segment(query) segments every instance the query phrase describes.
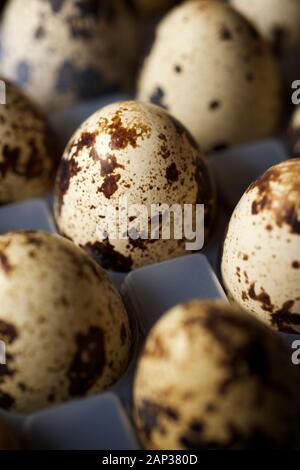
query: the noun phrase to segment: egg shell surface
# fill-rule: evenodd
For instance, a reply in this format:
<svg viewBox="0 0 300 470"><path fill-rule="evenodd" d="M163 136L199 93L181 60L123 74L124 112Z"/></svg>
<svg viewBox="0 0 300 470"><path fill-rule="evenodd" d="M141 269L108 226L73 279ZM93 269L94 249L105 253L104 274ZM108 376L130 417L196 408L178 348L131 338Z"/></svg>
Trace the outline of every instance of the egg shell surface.
<svg viewBox="0 0 300 470"><path fill-rule="evenodd" d="M224 284L230 298L245 309L276 329L285 332L300 333L300 158L289 160L272 167L253 183L244 194L233 213L230 222L224 245L221 269Z"/></svg>
<svg viewBox="0 0 300 470"><path fill-rule="evenodd" d="M270 136L278 129L281 117L282 98L281 91L282 84L278 67L267 45L250 23L229 6L221 2L200 0L186 2L172 10L162 21L158 27L154 44L142 68L138 85L138 99L149 101L164 107L180 120L195 137L201 149L205 151L216 151L232 145Z"/></svg>
<svg viewBox="0 0 300 470"><path fill-rule="evenodd" d="M72 0L55 1L49 0L12 0L5 10L1 24L1 41L0 72L26 89L47 111L64 107L85 99L89 99L104 93L108 93L127 86L132 79L138 45L136 39L133 16L124 3L117 0L102 1L96 0L86 0L82 1Z"/></svg>
<svg viewBox="0 0 300 470"><path fill-rule="evenodd" d="M44 117L36 105L14 84L6 80L1 80L5 85L5 104L0 105L0 203L8 203L43 195L49 190L54 178L59 156L56 150L55 137L52 133Z"/></svg>
<svg viewBox="0 0 300 470"><path fill-rule="evenodd" d="M192 204L193 211L196 203L205 205L205 235L208 236L214 219L216 204L214 187L208 167L193 139L180 123L161 108L151 104L132 101L114 103L100 110L90 117L77 131L66 148L57 177L55 193L55 217L60 232L91 253L106 269L125 272L134 268L186 254L185 237L176 240L172 229L169 239L151 238L151 230L147 229L146 239L120 238L121 222L117 219L117 236L108 231L109 237L104 240L101 236L106 230L109 216L100 209L109 206L116 210L117 215L121 212L122 198L126 198L128 208L128 215L135 204L143 205L146 210L149 228L151 224L151 205L155 204L180 205L181 210L185 204ZM128 230L140 231L140 218L136 215L129 217Z"/></svg>
<svg viewBox="0 0 300 470"><path fill-rule="evenodd" d="M275 333L255 318L223 302L195 300L175 307L164 315L151 331L146 343L138 365L134 388L134 417L141 443L146 449L161 450L246 449L289 448L299 445L299 374L297 368L292 365L287 347Z"/></svg>
<svg viewBox="0 0 300 470"><path fill-rule="evenodd" d="M298 0L250 0L230 0L231 5L252 22L260 33L270 44L275 53L280 56L292 51L296 51L300 49L300 33L299 29L300 15L300 4Z"/></svg>
<svg viewBox="0 0 300 470"><path fill-rule="evenodd" d="M1 301L0 326L0 339L6 344L6 365L0 365L0 408L28 413L59 403L100 392L106 389L120 377L128 363L131 345L131 332L127 315L121 298L104 271L83 251L67 240L55 234L40 232L22 231L0 235L0 289Z"/></svg>

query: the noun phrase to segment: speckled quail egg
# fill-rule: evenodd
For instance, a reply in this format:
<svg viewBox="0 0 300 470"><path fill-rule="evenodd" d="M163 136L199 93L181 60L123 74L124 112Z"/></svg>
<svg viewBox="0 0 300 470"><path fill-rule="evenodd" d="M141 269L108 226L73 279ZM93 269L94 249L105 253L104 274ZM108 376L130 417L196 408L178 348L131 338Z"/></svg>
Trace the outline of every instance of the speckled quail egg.
<svg viewBox="0 0 300 470"><path fill-rule="evenodd" d="M124 3L117 0L102 1L96 0L63 0L59 1L47 0L12 0L4 13L2 24L0 70L4 75L20 84L47 109L62 107L82 99L90 98L116 89L126 84L131 76L137 48L133 17L125 8Z"/></svg>
<svg viewBox="0 0 300 470"><path fill-rule="evenodd" d="M300 49L300 33L299 29L300 15L300 2L297 0L250 0L230 0L230 2L237 10L251 21L262 35L271 45L275 53L280 55L295 50Z"/></svg>
<svg viewBox="0 0 300 470"><path fill-rule="evenodd" d="M231 218L224 245L221 270L225 286L231 299L273 327L284 332L300 333L300 159L292 159L272 167L250 186L242 197Z"/></svg>
<svg viewBox="0 0 300 470"><path fill-rule="evenodd" d="M0 365L0 407L21 412L30 412L54 404L103 391L120 377L127 365L131 346L131 333L128 318L121 299L105 272L82 250L67 240L57 235L42 232L22 231L0 235L0 290L1 302L0 325L0 340L4 341L6 346L6 365Z"/></svg>
<svg viewBox="0 0 300 470"><path fill-rule="evenodd" d="M299 371L292 365L289 352L282 340L269 328L252 316L223 302L195 300L189 303L177 306L164 315L151 331L138 364L134 387L134 418L142 445L147 449L170 450L275 448L296 447L300 442L299 419L300 404L299 397Z"/></svg>
<svg viewBox="0 0 300 470"><path fill-rule="evenodd" d="M170 12L161 23L158 28L155 42L141 72L138 88L139 99L153 102L166 108L190 130L204 151L215 151L234 144L261 138L271 135L277 130L281 114L281 79L277 65L268 47L250 23L229 6L221 2L200 0L186 2Z"/></svg>
<svg viewBox="0 0 300 470"><path fill-rule="evenodd" d="M0 85L2 98L6 97L6 104L0 104L0 203L6 203L42 195L49 189L53 181L58 161L58 155L56 151L54 138L44 118L33 102L21 92L19 88L10 82L5 81L5 89L3 79Z"/></svg>
<svg viewBox="0 0 300 470"><path fill-rule="evenodd" d="M76 132L67 147L61 162L56 182L55 195L55 216L60 233L66 236L92 254L106 269L125 272L133 268L179 256L186 253L186 240L181 229L178 239L172 225L176 220L164 217L173 204L178 204L183 216L184 204L190 204L192 217L197 202L205 205L205 235L208 236L213 220L216 205L214 187L206 162L202 158L199 150L193 139L180 123L160 107L151 104L134 101L112 103L92 115ZM166 225L168 219L171 226L169 239L163 238L161 224ZM163 220L157 218L153 205L159 205L164 215ZM110 209L115 210L112 227L107 221L111 216ZM123 223L124 217L126 225L123 233ZM136 210L136 204L143 207Z"/></svg>
<svg viewBox="0 0 300 470"><path fill-rule="evenodd" d="M14 433L7 423L1 419L0 420L0 451L3 450L16 450L20 449L19 440L14 434Z"/></svg>
<svg viewBox="0 0 300 470"><path fill-rule="evenodd" d="M298 156L300 155L300 106L297 106L293 114L290 127L291 146L291 150L293 154L293 155Z"/></svg>

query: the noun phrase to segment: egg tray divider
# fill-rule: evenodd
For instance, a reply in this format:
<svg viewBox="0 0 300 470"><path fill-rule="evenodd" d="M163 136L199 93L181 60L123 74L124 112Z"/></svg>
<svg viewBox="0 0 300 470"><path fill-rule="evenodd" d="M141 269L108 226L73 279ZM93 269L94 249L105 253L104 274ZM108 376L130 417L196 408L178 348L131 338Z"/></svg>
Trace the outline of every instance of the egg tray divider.
<svg viewBox="0 0 300 470"><path fill-rule="evenodd" d="M220 210L214 232L208 244L200 254L194 254L137 269L127 275L119 273L108 273L123 297L133 328L135 339L130 363L126 372L109 390L101 394L56 406L25 416L0 410L0 413L24 439L28 448L35 449L64 450L133 450L140 449L131 418L133 381L139 352L150 329L163 313L176 304L196 298L206 298L227 300L220 281L219 264L224 233L232 210L249 184L271 166L287 159L287 153L282 142L274 138L237 147L210 157L209 164L214 174L218 189ZM52 215L52 194L43 199L35 199L5 206L0 209L0 233L21 229L43 230L50 232L56 231ZM124 97L113 96L74 107L49 116L63 146L67 142L70 136L82 121L97 109L111 102ZM285 341L289 344L300 336L282 334Z"/></svg>

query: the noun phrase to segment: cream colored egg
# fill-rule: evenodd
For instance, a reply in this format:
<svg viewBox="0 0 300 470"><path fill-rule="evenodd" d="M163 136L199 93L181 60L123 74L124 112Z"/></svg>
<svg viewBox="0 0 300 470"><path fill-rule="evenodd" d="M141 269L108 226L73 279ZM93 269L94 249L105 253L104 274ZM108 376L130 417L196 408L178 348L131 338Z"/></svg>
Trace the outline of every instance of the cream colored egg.
<svg viewBox="0 0 300 470"><path fill-rule="evenodd" d="M231 7L221 2L200 0L187 2L171 11L158 27L155 42L141 72L138 88L139 99L156 103L166 108L190 130L204 151L215 151L234 144L266 137L273 134L278 128L281 114L281 80L277 66L268 47L251 25Z"/></svg>
<svg viewBox="0 0 300 470"><path fill-rule="evenodd" d="M5 88L3 79L0 84L1 90L1 97L6 99L6 104L0 104L0 203L8 203L42 195L48 191L53 181L59 157L55 147L54 137L51 133L44 118L33 102L16 86L5 80Z"/></svg>
<svg viewBox="0 0 300 470"><path fill-rule="evenodd" d="M220 301L195 301L177 306L164 315L151 331L138 364L134 387L134 417L141 443L146 449L168 450L241 449L289 448L298 446L300 442L299 421L300 402L298 393L299 375L297 368L291 364L289 351L279 337L261 322L244 312Z"/></svg>
<svg viewBox="0 0 300 470"><path fill-rule="evenodd" d="M178 204L183 217L185 204L191 205L193 215L196 203L205 204L205 235L208 235L214 218L215 206L215 193L210 174L197 146L186 130L172 117L161 108L147 103L129 101L114 103L100 110L90 117L77 131L66 148L57 177L55 192L55 217L60 232L91 253L107 269L118 271L127 271L133 268L186 254L186 241L182 227L177 240L171 226L170 236L163 237L160 227L155 225L152 205L167 204L166 209L162 208L164 214L174 204ZM130 235L134 229L146 239L135 240ZM140 212L133 210L136 204L143 206ZM102 236L105 231L109 235L106 240ZM117 218L111 214L110 210L116 211ZM122 230L124 217L127 225ZM113 216L113 225L107 226ZM153 233L159 234L158 238L154 239Z"/></svg>
<svg viewBox="0 0 300 470"><path fill-rule="evenodd" d="M1 301L0 324L0 340L4 341L6 348L6 365L0 365L0 407L21 412L31 412L58 403L103 391L116 381L124 371L128 363L131 345L131 335L128 318L121 299L105 272L85 253L69 241L57 235L40 232L23 231L25 232L13 232L0 236L0 291Z"/></svg>
<svg viewBox="0 0 300 470"><path fill-rule="evenodd" d="M79 1L75 0L52 1L28 0L12 0L5 11L2 22L0 70L4 75L20 84L47 109L63 107L80 100L94 97L102 93L110 92L128 84L132 77L137 47L133 18L122 1L99 2L94 0Z"/></svg>
<svg viewBox="0 0 300 470"><path fill-rule="evenodd" d="M19 440L15 435L14 433L7 423L1 419L0 422L0 451L7 450L18 450L20 449Z"/></svg>
<svg viewBox="0 0 300 470"><path fill-rule="evenodd" d="M300 15L300 4L298 0L248 0L230 0L231 5L252 22L261 34L270 44L276 54L282 55L288 52L300 50L300 33L299 29Z"/></svg>
<svg viewBox="0 0 300 470"><path fill-rule="evenodd" d="M231 218L224 245L221 269L224 283L230 298L248 311L252 313L271 326L282 331L295 333L300 332L300 159L291 159L271 168L250 186L241 199Z"/></svg>

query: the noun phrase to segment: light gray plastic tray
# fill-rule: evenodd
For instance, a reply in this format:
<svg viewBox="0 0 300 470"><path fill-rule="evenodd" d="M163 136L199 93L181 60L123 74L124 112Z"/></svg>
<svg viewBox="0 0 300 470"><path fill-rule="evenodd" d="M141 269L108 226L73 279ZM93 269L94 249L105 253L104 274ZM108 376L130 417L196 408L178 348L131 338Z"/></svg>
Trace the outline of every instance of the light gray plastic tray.
<svg viewBox="0 0 300 470"><path fill-rule="evenodd" d="M213 236L205 249L199 254L190 255L136 270L127 275L115 273L108 273L123 296L128 312L137 327L136 335L137 339L130 364L124 376L109 390L99 395L53 407L28 416L22 416L1 411L0 412L25 438L29 447L35 449L76 450L131 450L140 448L131 420L131 404L132 388L137 359L144 340L149 330L165 311L176 304L194 298L219 298L227 300L218 278L219 274L218 267L224 233L229 217L229 211L222 209L220 204L218 219ZM233 207L249 183L269 167L287 158L283 145L278 140L268 140L236 148L210 158L210 164L215 175L224 207ZM55 228L51 212L51 195L43 199L36 199L0 208L0 233L18 229L35 229L53 232ZM104 101L97 100L86 105L67 110L62 114L52 116L52 122L56 122L61 142L66 142L79 123L97 109L111 100L111 98ZM295 336L283 335L287 342L291 343Z"/></svg>

